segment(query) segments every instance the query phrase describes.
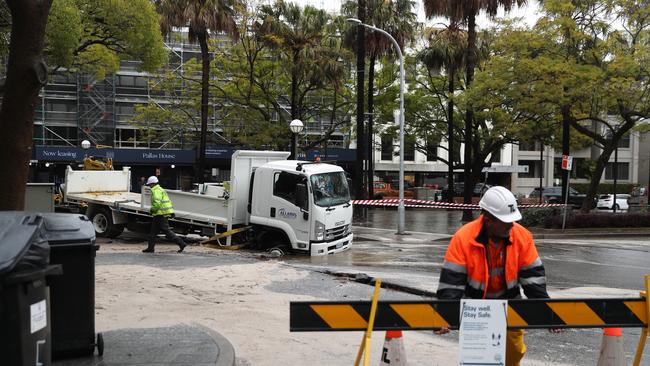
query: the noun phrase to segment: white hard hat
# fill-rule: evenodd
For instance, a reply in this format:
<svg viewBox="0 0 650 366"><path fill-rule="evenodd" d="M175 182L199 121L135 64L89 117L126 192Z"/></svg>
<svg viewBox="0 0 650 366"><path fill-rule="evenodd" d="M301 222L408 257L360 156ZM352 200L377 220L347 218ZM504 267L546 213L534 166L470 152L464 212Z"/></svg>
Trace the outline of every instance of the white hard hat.
<svg viewBox="0 0 650 366"><path fill-rule="evenodd" d="M147 181L146 183L147 185L152 184L157 184L158 182L158 178L155 176L150 176Z"/></svg>
<svg viewBox="0 0 650 366"><path fill-rule="evenodd" d="M517 202L515 197L510 190L501 186L493 186L485 192L479 203L480 207L491 214L499 220L506 223L514 222L523 219L517 207Z"/></svg>

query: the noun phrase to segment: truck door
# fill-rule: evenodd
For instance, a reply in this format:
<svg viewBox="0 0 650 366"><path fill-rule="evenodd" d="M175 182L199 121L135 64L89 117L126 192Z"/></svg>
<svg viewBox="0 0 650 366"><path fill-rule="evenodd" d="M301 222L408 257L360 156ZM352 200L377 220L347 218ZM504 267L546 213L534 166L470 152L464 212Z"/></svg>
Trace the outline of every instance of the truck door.
<svg viewBox="0 0 650 366"><path fill-rule="evenodd" d="M282 171L276 171L274 174L273 194L270 198L270 219L280 221L289 225L293 230L297 239L299 249L304 249L309 248L309 232L311 219L308 211L309 207L309 201L307 187L307 178L301 174Z"/></svg>

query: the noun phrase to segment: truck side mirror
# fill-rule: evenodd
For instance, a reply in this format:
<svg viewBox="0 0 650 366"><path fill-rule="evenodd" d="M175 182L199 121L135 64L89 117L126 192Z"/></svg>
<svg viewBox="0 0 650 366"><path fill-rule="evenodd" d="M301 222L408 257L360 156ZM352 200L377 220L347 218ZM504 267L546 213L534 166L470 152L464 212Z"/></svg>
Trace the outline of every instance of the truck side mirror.
<svg viewBox="0 0 650 366"><path fill-rule="evenodd" d="M307 211L307 203L308 199L307 194L307 187L305 183L297 183L295 189L295 202L297 206L303 210Z"/></svg>

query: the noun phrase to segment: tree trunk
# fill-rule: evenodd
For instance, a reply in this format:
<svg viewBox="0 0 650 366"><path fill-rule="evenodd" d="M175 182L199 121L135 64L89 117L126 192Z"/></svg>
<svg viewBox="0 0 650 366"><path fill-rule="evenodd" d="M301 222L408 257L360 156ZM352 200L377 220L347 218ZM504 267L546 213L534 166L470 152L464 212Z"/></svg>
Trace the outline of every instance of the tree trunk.
<svg viewBox="0 0 650 366"><path fill-rule="evenodd" d="M291 82L291 93L290 97L291 109L290 114L291 112L291 120L299 118L297 103L298 85L298 63L299 51L295 50L292 56Z"/></svg>
<svg viewBox="0 0 650 366"><path fill-rule="evenodd" d="M52 0L6 0L12 19L12 26L4 94L0 114L0 176L0 210L24 210L25 193L29 170L29 161L32 154L32 142L35 107L40 89L47 81L47 67L44 62L42 53L43 49L45 28Z"/></svg>
<svg viewBox="0 0 650 366"><path fill-rule="evenodd" d="M208 35L205 31L197 35L201 50L202 72L201 97L201 127L199 139L200 139L198 168L195 174L195 179L197 183L204 183L205 179L205 154L207 139L207 129L209 109L209 90L210 68L210 58L208 46Z"/></svg>
<svg viewBox="0 0 650 366"><path fill-rule="evenodd" d="M473 188L474 188L471 168L472 156L473 134L473 107L468 104L465 116L465 134L464 157L464 178L465 182L464 191L464 203L471 203ZM468 16L468 43L467 52L466 75L466 88L470 87L473 80L476 63L476 25L475 23L476 11L471 11ZM462 221L469 221L473 218L471 210L464 210Z"/></svg>
<svg viewBox="0 0 650 366"><path fill-rule="evenodd" d="M373 141L374 127L373 123L374 119L374 70L376 59L376 55L371 55L369 65L368 88L368 117L367 132L368 137L367 139L368 143L367 152L368 170L367 174L368 196L371 200L374 196L374 163L373 159L374 145Z"/></svg>
<svg viewBox="0 0 650 366"><path fill-rule="evenodd" d="M364 144L364 103L365 63L365 28L361 25L357 25L357 96L356 127L357 139L355 173L355 189L356 199L362 199L366 197L364 186L364 159L365 155ZM366 0L358 0L358 19L364 22L365 20Z"/></svg>
<svg viewBox="0 0 650 366"><path fill-rule="evenodd" d="M596 194L597 189L600 183L601 177L606 165L610 158L613 151L618 141L616 143L606 146L601 154L597 160L596 168L591 178L586 195L581 208L581 211L585 213L589 212L592 208L594 198Z"/></svg>
<svg viewBox="0 0 650 366"><path fill-rule="evenodd" d="M454 147L453 142L454 120L454 104L453 100L454 90L455 68L450 65L448 76L449 79L448 84L448 103L447 107L448 119L448 132L447 136L448 144L448 175L447 179L448 191L448 202L453 202L455 189L454 191Z"/></svg>

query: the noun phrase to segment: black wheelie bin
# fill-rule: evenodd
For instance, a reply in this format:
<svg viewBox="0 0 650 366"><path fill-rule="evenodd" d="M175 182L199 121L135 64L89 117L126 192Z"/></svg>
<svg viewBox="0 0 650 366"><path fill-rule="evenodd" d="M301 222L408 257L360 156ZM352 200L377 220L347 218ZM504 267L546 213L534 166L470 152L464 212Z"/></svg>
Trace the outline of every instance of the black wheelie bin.
<svg viewBox="0 0 650 366"><path fill-rule="evenodd" d="M50 282L51 290L52 325L52 358L56 360L64 358L89 356L93 355L96 346L99 355L103 355L103 339L101 334L95 334L95 256L99 247L95 242L95 233L93 225L86 216L77 214L51 213L43 213L42 235L49 243L51 249L50 258L50 264L62 265L63 275L52 278Z"/></svg>
<svg viewBox="0 0 650 366"><path fill-rule="evenodd" d="M41 234L43 218L40 214L21 212L0 212L0 364L16 366L51 365L51 333L49 288L47 281L50 275L60 273L60 266L49 266L49 245Z"/></svg>

